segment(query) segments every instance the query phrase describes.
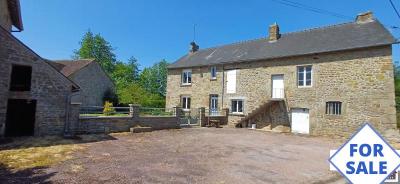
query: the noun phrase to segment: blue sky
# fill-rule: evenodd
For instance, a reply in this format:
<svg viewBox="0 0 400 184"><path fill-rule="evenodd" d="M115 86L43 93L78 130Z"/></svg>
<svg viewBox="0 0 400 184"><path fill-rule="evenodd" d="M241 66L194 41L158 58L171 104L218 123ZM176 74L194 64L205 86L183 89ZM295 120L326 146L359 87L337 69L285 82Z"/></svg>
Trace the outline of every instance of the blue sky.
<svg viewBox="0 0 400 184"><path fill-rule="evenodd" d="M89 29L95 33L99 33L111 43L119 60L125 61L131 56L136 57L143 68L163 59L172 62L188 52L190 42L193 38L193 25L196 24L196 41L201 48L205 48L240 41L258 38L267 36L267 30L269 25L275 22L279 24L281 32L290 32L344 22L353 21L326 15L320 14L280 4L272 0L250 0L246 1L238 0L195 0L146 0L140 1L126 0L21 0L23 22L25 30L20 33L13 33L20 39L44 58L55 59L69 59L72 55L73 51L79 47L78 43L84 33ZM400 18L397 17L388 0L292 0L306 5L331 11L351 17L355 17L358 13L369 10L373 11L375 15L383 24L396 26L400 27ZM394 48L394 60L400 60L398 44ZM396 38L400 38L400 28L392 31ZM395 4L400 11L400 1L394 0Z"/></svg>

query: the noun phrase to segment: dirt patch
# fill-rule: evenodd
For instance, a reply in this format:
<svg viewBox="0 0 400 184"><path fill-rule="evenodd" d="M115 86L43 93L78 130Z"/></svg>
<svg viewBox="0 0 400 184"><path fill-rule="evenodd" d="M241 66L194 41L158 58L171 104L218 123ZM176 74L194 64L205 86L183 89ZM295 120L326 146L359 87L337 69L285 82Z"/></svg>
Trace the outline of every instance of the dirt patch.
<svg viewBox="0 0 400 184"><path fill-rule="evenodd" d="M116 140L91 143L84 151L80 151L74 154L74 158L55 166L46 169L46 173L58 173L50 177L50 181L58 183L78 183L82 182L101 183L250 183L309 183L323 181L332 181L337 180L337 175L329 170L328 158L330 149L336 149L339 145L329 139L323 138L293 135L243 129L187 128L189 129L167 130L133 134L113 134Z"/></svg>
<svg viewBox="0 0 400 184"><path fill-rule="evenodd" d="M71 139L65 139L61 137L57 136L39 137L25 137L9 139L7 143L0 144L0 165L14 171L19 170L41 167L45 167L53 165L69 159L73 158L73 153L80 150L83 150L85 147L83 143L92 142L102 140L108 136L104 135L86 135Z"/></svg>

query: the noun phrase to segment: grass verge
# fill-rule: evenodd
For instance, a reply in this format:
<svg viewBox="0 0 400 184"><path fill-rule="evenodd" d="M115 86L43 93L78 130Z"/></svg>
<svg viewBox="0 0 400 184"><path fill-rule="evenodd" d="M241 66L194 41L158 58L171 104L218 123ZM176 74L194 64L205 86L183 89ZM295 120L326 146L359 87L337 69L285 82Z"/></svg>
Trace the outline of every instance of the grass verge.
<svg viewBox="0 0 400 184"><path fill-rule="evenodd" d="M11 142L4 144L0 145L0 164L5 166L10 169L15 170L20 170L29 168L42 167L50 166L72 158L72 153L79 150L83 150L85 148L84 144L80 144L78 143L93 142L102 139L101 135L86 135L77 140L73 139L64 139L61 137L54 136L42 137L31 137L13 138Z"/></svg>

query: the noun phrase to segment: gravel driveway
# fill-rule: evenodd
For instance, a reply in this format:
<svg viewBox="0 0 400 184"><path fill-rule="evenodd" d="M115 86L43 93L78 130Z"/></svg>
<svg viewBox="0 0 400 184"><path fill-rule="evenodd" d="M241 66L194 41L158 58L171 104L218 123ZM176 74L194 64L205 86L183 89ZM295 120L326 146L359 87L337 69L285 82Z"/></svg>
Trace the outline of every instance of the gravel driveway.
<svg viewBox="0 0 400 184"><path fill-rule="evenodd" d="M93 143L88 143L88 147L85 151L76 153L75 158L57 166L46 169L45 173L51 173L50 181L58 183L230 183L309 183L318 182L323 183L340 179L337 175L329 171L328 158L330 149L335 149L339 145L325 138L307 137L249 130L245 129L216 128L188 128L186 129L157 131L148 133L141 133L115 136L116 140L112 140Z"/></svg>

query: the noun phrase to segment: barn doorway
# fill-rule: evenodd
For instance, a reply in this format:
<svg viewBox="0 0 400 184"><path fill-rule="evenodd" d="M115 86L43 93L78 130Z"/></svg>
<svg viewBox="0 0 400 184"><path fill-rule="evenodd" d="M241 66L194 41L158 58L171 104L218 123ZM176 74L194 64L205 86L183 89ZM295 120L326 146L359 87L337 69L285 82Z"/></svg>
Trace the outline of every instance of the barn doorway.
<svg viewBox="0 0 400 184"><path fill-rule="evenodd" d="M6 120L6 126L5 135L6 137L25 136L33 136L34 134L35 119L36 109L36 100L16 99L9 99L8 102Z"/></svg>

